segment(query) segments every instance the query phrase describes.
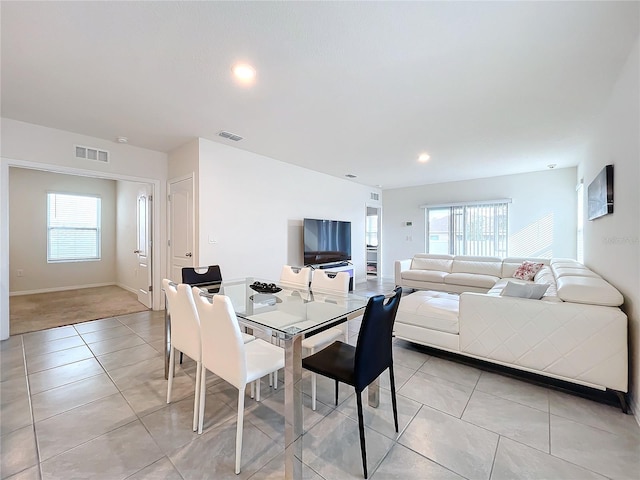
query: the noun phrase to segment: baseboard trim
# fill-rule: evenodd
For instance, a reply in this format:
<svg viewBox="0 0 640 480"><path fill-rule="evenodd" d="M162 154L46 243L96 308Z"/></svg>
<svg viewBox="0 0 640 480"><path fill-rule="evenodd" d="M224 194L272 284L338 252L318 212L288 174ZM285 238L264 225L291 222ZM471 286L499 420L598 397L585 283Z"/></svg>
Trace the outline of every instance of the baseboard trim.
<svg viewBox="0 0 640 480"><path fill-rule="evenodd" d="M70 286L52 288L42 289L23 291L10 292L8 296L16 296L34 294L47 293L63 291L74 290L88 288L102 287L107 286L118 285L114 282L107 282L109 283L104 283L84 285Z"/></svg>
<svg viewBox="0 0 640 480"><path fill-rule="evenodd" d="M138 291L134 288L130 287L120 283L116 283L116 285L125 290L129 291L129 292L137 295Z"/></svg>

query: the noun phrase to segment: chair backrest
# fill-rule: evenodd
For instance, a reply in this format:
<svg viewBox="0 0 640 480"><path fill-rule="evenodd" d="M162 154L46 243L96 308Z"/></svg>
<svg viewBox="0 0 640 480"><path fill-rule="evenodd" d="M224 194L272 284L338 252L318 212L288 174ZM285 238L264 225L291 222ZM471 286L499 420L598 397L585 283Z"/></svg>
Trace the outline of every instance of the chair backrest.
<svg viewBox="0 0 640 480"><path fill-rule="evenodd" d="M204 367L239 389L245 388L247 375L245 349L244 342L233 306L229 297L222 295L214 295L211 301L200 294L200 290L194 287L193 294L200 314L202 346L202 362Z"/></svg>
<svg viewBox="0 0 640 480"><path fill-rule="evenodd" d="M203 284L217 283L222 282L222 277L219 265L213 265L206 267L182 267L182 283L188 284L193 286ZM205 268L208 270L202 272L198 271Z"/></svg>
<svg viewBox="0 0 640 480"><path fill-rule="evenodd" d="M200 322L190 286L185 284L176 284L167 279L163 279L163 289L166 295L167 303L170 313L171 335L171 346L184 353L193 359L199 362L201 355Z"/></svg>
<svg viewBox="0 0 640 480"><path fill-rule="evenodd" d="M283 286L293 288L300 288L308 291L311 278L311 267L301 267L297 273L290 265L283 265L279 283Z"/></svg>
<svg viewBox="0 0 640 480"><path fill-rule="evenodd" d="M347 272L337 272L333 278L330 276L323 270L318 269L313 272L311 283L311 290L315 293L326 293L340 295L348 295L350 277Z"/></svg>
<svg viewBox="0 0 640 480"><path fill-rule="evenodd" d="M403 288L399 287L394 290L394 295L385 302L385 295L378 295L370 298L366 307L357 341L354 364L355 374L355 389L360 392L393 363L392 351L392 331Z"/></svg>

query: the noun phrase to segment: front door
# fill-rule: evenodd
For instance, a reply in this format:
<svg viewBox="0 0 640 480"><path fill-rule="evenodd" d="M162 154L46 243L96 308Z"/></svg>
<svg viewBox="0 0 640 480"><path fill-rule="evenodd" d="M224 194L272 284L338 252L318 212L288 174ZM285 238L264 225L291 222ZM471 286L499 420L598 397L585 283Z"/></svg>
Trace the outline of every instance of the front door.
<svg viewBox="0 0 640 480"><path fill-rule="evenodd" d="M138 301L143 304L148 308L152 308L152 296L151 243L151 206L152 198L149 185L142 185L137 198L137 247L135 251L138 257L137 284L137 289Z"/></svg>
<svg viewBox="0 0 640 480"><path fill-rule="evenodd" d="M184 179L174 181L170 181L169 188L169 253L170 259L169 278L176 283L180 283L182 279L182 268L188 266L194 266L194 232L193 203L193 181L192 176Z"/></svg>

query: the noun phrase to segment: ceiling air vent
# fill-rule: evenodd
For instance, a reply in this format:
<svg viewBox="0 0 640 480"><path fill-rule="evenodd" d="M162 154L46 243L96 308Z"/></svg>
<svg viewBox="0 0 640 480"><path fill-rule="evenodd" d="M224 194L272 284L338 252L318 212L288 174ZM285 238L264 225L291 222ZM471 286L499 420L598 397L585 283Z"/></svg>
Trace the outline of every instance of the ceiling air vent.
<svg viewBox="0 0 640 480"><path fill-rule="evenodd" d="M110 162L109 161L109 152L107 151L85 146L75 145L75 157L80 159L84 159L106 163Z"/></svg>
<svg viewBox="0 0 640 480"><path fill-rule="evenodd" d="M370 199L372 200L379 201L379 194L374 192L371 192L370 195Z"/></svg>
<svg viewBox="0 0 640 480"><path fill-rule="evenodd" d="M218 135L224 138L226 138L235 141L239 141L243 139L244 138L240 136L226 131L220 131Z"/></svg>

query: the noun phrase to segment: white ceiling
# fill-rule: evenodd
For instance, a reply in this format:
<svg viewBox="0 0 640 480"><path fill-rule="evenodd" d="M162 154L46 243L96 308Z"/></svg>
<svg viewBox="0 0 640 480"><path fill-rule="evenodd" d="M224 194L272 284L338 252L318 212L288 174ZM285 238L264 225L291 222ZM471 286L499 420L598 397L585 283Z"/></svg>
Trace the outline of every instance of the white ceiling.
<svg viewBox="0 0 640 480"><path fill-rule="evenodd" d="M198 136L343 178L346 173L357 175L356 182L389 188L541 170L554 163L559 168L577 165L591 129L603 107L639 33L640 2L534 2L1 2L1 116L111 140L126 135L131 145L167 152ZM240 87L231 79L230 68L237 60L248 60L258 71L257 83L252 88ZM217 137L222 129L245 137L238 143ZM415 160L421 151L428 151L432 160L422 165Z"/></svg>

